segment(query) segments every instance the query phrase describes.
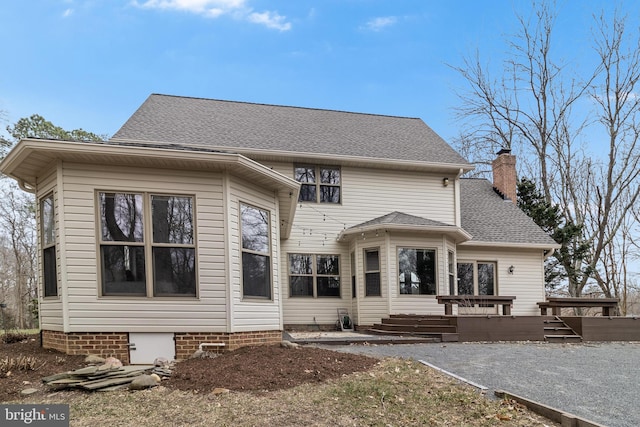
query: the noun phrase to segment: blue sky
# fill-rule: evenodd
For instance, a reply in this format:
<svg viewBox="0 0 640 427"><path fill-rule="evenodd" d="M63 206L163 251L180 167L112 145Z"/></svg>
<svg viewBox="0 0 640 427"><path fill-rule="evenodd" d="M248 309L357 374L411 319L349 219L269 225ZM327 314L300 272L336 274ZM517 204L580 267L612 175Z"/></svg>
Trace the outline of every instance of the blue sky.
<svg viewBox="0 0 640 427"><path fill-rule="evenodd" d="M446 64L461 65L463 57L479 49L484 59L498 65L507 49L504 37L517 29L516 12L528 16L532 8L529 0L464 1L460 0L288 0L7 0L0 3L0 38L3 42L3 65L0 74L0 109L5 112L2 128L22 117L37 113L65 129L82 128L100 134L112 135L151 93L156 93L415 117L420 117L446 140L457 136L457 126L452 109L460 103L454 93L465 84ZM557 55L573 65L588 64L593 14L612 7L607 0L558 1ZM622 7L638 25L640 2L627 2Z"/></svg>

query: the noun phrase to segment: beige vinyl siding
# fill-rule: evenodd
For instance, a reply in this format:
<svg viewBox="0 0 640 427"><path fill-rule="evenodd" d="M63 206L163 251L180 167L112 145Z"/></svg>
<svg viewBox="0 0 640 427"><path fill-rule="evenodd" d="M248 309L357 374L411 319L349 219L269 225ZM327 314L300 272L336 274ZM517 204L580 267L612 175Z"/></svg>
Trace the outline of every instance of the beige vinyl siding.
<svg viewBox="0 0 640 427"><path fill-rule="evenodd" d="M387 248L389 240L387 234L383 234L377 237L356 240L357 251L356 249L357 282L358 286L357 290L358 300L358 325L371 325L375 323L380 323L381 319L388 316L389 310L389 301L388 297L389 293L388 267L389 259L387 256ZM365 284L365 277L364 264L365 266L364 251L367 249L379 249L380 275L381 296L366 296Z"/></svg>
<svg viewBox="0 0 640 427"><path fill-rule="evenodd" d="M512 310L512 315L539 315L539 309L536 303L545 299L544 281L543 250L510 248L504 249L475 248L463 246L458 248L457 255L457 261L486 261L495 262L497 266L497 295L511 295L516 296ZM514 265L514 274L508 274L508 267Z"/></svg>
<svg viewBox="0 0 640 427"><path fill-rule="evenodd" d="M227 331L226 310L226 281L224 241L224 214L221 174L213 173L88 165L65 163L63 171L63 182L65 210L67 265L67 276L66 281L69 311L69 324L67 332L115 331L140 332ZM196 235L198 298L99 297L99 292L97 230L96 191L111 191L189 195L194 196L197 230Z"/></svg>
<svg viewBox="0 0 640 427"><path fill-rule="evenodd" d="M334 228L334 234L340 233L343 225L350 227L383 215L396 211L450 224L455 224L455 187L451 176L449 186L444 187L442 181L444 174L429 174L412 171L391 170L342 166L341 171L341 205L334 205L327 203L303 203L296 213L296 225L303 227L314 223L305 223L303 219L298 219L299 214L309 205L338 219L339 228ZM288 177L293 178L294 163L263 163ZM323 218L321 214L318 219L322 222Z"/></svg>
<svg viewBox="0 0 640 427"><path fill-rule="evenodd" d="M455 221L455 198L454 185L443 187L442 176L411 171L399 171L343 166L341 170L341 204L319 203L302 203L298 205L290 239L281 242L283 281L283 315L285 324L331 324L337 321L337 308L352 309L353 304L357 304L358 324L367 324L388 314L387 292L381 297L360 299L364 292L362 248L369 245L375 235L366 236L367 244L363 246L359 241L356 252L358 295L358 302L351 301L351 277L349 244L336 242L337 235L344 229L392 212L397 211L451 224ZM341 281L341 298L317 298L289 297L288 278L288 253L335 254L340 255ZM265 163L269 166L288 177L293 177L294 163ZM380 244L381 268L386 269L387 263L384 246ZM386 274L381 277L383 289L387 290Z"/></svg>
<svg viewBox="0 0 640 427"><path fill-rule="evenodd" d="M42 238L40 230L38 233L38 249L37 253L38 265L38 282L39 286L38 293L40 295L39 306L40 325L41 329L61 331L64 329L63 322L64 317L63 308L63 292L62 285L63 281L61 264L63 261L61 258L60 242L59 215L61 204L59 199L59 195L57 183L57 171L55 167L42 176L38 183L36 198L37 211L36 226L39 231L41 226L40 217L40 200L49 194L53 192L56 247L56 268L58 291L58 296L44 298L44 287L42 249Z"/></svg>
<svg viewBox="0 0 640 427"><path fill-rule="evenodd" d="M228 177L229 183L229 204L228 209L230 244L231 310L232 314L231 325L231 332L255 331L260 330L282 330L280 293L280 267L278 261L279 227L279 218L277 212L276 197L275 193L258 188L254 183L250 183L233 177ZM270 215L272 298L268 300L242 296L242 276L240 226L239 211L240 203L256 207L268 211Z"/></svg>

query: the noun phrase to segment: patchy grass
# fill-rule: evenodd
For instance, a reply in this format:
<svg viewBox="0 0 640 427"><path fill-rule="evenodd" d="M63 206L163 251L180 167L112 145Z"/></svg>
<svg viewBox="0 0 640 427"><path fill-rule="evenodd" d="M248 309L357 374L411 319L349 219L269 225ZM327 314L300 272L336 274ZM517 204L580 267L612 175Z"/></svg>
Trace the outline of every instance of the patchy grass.
<svg viewBox="0 0 640 427"><path fill-rule="evenodd" d="M79 392L56 392L28 400L32 403L69 403L71 407L71 425L76 426L156 426L161 425L184 426L245 426L266 425L289 426L476 426L542 426L555 424L528 411L524 407L509 401L490 400L472 388L418 363L399 359L385 359L370 371L356 373L322 383L304 384L293 388L270 392L234 392L216 395L203 392L173 390L161 386L151 390L136 392L85 393Z"/></svg>

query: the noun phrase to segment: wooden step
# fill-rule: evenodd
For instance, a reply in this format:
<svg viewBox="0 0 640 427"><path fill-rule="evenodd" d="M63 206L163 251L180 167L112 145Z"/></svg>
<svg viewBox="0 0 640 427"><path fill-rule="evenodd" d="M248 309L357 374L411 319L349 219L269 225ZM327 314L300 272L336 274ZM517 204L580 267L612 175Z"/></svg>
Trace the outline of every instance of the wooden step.
<svg viewBox="0 0 640 427"><path fill-rule="evenodd" d="M456 326L445 324L438 325L416 324L392 324L385 323L381 324L376 324L372 327L379 330L391 331L395 331L411 333L416 332L456 332L457 329Z"/></svg>
<svg viewBox="0 0 640 427"><path fill-rule="evenodd" d="M450 319L432 318L382 318L382 324L399 325L450 325Z"/></svg>
<svg viewBox="0 0 640 427"><path fill-rule="evenodd" d="M582 337L578 335L545 335L545 341L553 343L564 342L582 342Z"/></svg>
<svg viewBox="0 0 640 427"><path fill-rule="evenodd" d="M400 336L409 337L418 337L422 339L428 339L430 338L434 340L433 342L458 342L459 337L457 333L453 332L418 332L410 333L399 331L393 331L381 330L374 328L369 328L367 331L368 333L380 335Z"/></svg>
<svg viewBox="0 0 640 427"><path fill-rule="evenodd" d="M570 328L565 326L555 326L551 327L544 327L544 330L545 334L556 335L567 335L565 334L572 335L576 335L574 331Z"/></svg>

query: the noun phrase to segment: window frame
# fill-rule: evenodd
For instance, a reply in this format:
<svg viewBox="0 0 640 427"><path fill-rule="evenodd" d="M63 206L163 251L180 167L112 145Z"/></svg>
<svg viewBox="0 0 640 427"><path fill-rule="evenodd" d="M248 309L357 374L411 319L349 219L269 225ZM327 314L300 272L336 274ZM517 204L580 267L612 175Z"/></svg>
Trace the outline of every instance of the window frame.
<svg viewBox="0 0 640 427"><path fill-rule="evenodd" d="M161 299L174 298L182 300L199 298L199 275L197 233L197 202L195 194L177 193L167 193L152 191L113 190L100 190L95 191L96 209L96 218L99 297L108 298L156 298ZM102 195L120 195L139 196L142 203L140 212L141 236L139 242L134 235L132 240L110 240L104 238ZM154 232L153 203L154 197L185 198L190 200L191 214L191 230L190 243L171 243L155 241ZM142 248L142 254L140 259L144 264L142 268L144 276L141 280L144 284L144 291L134 292L112 292L107 289L108 285L105 281L104 248L123 247L123 252L127 252L134 248ZM185 249L193 251L193 292L184 293L172 292L159 292L158 287L158 272L155 265L156 264L156 248Z"/></svg>
<svg viewBox="0 0 640 427"><path fill-rule="evenodd" d="M292 252L287 254L289 289L289 298L317 298L321 299L326 298L343 298L342 292L343 288L341 272L342 268L340 255L334 253L330 254L320 253L316 254ZM312 278L312 295L292 295L292 277L307 277ZM338 290L338 295L319 295L318 290L318 278L337 278L339 287ZM292 256L303 256L311 258L311 274L296 273L294 275L291 270L292 265L291 260ZM336 257L338 270L336 274L322 274L318 273L318 257Z"/></svg>
<svg viewBox="0 0 640 427"><path fill-rule="evenodd" d="M459 264L468 264L473 266L472 274L473 286L473 295L480 296L484 295L489 296L494 295L498 295L498 278L497 274L498 270L498 265L497 261L475 260L459 259L456 263L456 295L459 291L459 282L460 278L457 273L459 268ZM479 265L491 265L493 268L493 293L489 294L479 294L480 289L479 276Z"/></svg>
<svg viewBox="0 0 640 427"><path fill-rule="evenodd" d="M248 202L238 201L238 220L239 242L239 250L240 254L239 258L240 268L241 294L243 300L268 301L273 301L274 297L273 285L273 267L272 263L273 257L272 252L272 234L271 211L267 209ZM243 234L244 230L243 221L243 206L267 213L267 222L266 227L267 235L266 240L268 247L267 251L260 251L244 247ZM266 258L265 265L268 270L265 277L268 281L268 285L265 289L269 295L256 295L248 294L245 289L245 259L245 254L258 256Z"/></svg>
<svg viewBox="0 0 640 427"><path fill-rule="evenodd" d="M396 248L396 265L398 270L397 273L397 293L402 297L411 297L416 296L420 297L429 296L434 296L439 294L439 285L438 281L439 277L438 270L438 249L434 248L410 246L398 246ZM402 274L400 266L400 252L403 250L413 250L433 253L433 275L434 283L426 285L433 285L434 290L433 293L403 293L400 276Z"/></svg>
<svg viewBox="0 0 640 427"><path fill-rule="evenodd" d="M314 187L315 195L315 200L303 200L301 199L305 193L303 190L299 194L298 203L303 203L330 204L341 205L343 193L342 190L342 171L341 167L336 165L302 164L294 164L293 173L294 180L301 184L301 190L305 186ZM339 193L339 197L337 202L322 200L322 187L338 188ZM322 170L336 170L339 174L339 182L338 184L322 182ZM304 169L312 169L314 172L314 182L302 181L298 181L296 174L297 169Z"/></svg>
<svg viewBox="0 0 640 427"><path fill-rule="evenodd" d="M39 203L41 242L41 256L42 292L43 298L58 298L58 287L57 254L56 222L55 217L56 213L55 204L54 192L52 191L41 198ZM49 215L49 223L45 223L45 203L50 200L51 211ZM48 262L51 252L53 252L53 263ZM47 225L51 229L47 233ZM46 237L50 235L51 241ZM48 282L53 278L53 283ZM50 267L53 271L48 271Z"/></svg>
<svg viewBox="0 0 640 427"><path fill-rule="evenodd" d="M376 247L374 248L367 248L363 249L364 278L365 284L365 297L382 297L381 269L380 248ZM377 274L378 282L378 293L370 293L369 282L369 274ZM377 258L378 268L376 269L369 270L368 260L367 257L368 253L372 253L377 252Z"/></svg>

